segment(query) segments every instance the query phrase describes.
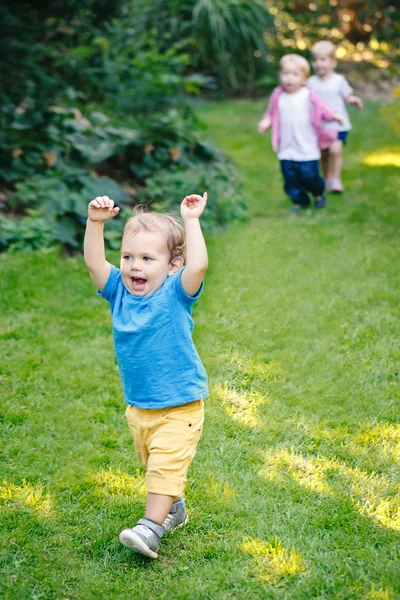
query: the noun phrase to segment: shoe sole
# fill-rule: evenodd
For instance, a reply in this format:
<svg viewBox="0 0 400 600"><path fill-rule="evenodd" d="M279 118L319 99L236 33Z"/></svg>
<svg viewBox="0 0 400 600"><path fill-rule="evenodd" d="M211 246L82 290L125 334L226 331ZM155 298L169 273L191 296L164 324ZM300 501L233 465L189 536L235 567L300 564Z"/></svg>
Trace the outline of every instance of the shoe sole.
<svg viewBox="0 0 400 600"><path fill-rule="evenodd" d="M158 557L158 554L150 549L143 541L140 537L133 532L124 530L120 533L119 538L120 542L125 546L134 551L145 556L155 559Z"/></svg>

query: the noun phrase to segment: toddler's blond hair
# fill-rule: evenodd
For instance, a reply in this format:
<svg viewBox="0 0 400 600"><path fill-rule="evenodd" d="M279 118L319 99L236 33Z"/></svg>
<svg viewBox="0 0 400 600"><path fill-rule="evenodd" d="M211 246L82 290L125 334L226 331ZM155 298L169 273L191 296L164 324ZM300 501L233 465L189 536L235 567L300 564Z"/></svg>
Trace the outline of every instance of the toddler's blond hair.
<svg viewBox="0 0 400 600"><path fill-rule="evenodd" d="M171 256L171 261L178 257L182 257L185 261L185 249L186 241L185 230L183 226L175 216L166 213L146 212L146 207L140 205L134 208L134 216L129 219L126 223L123 232L123 237L130 237L141 231L159 232L165 236Z"/></svg>
<svg viewBox="0 0 400 600"><path fill-rule="evenodd" d="M335 57L336 46L330 41L326 40L323 40L316 43L312 46L311 52L313 57L320 55L326 55L332 58L336 58Z"/></svg>
<svg viewBox="0 0 400 600"><path fill-rule="evenodd" d="M303 56L296 54L287 54L282 57L279 64L281 70L290 62L294 63L302 72L304 74L304 78L307 79L310 73L310 67L308 62Z"/></svg>

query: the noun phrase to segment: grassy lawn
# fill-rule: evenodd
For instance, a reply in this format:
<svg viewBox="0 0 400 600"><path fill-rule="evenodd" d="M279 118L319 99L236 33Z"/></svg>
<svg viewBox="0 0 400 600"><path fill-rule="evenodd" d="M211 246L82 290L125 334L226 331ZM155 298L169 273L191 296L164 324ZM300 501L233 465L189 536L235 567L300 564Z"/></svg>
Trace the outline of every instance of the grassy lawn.
<svg viewBox="0 0 400 600"><path fill-rule="evenodd" d="M97 298L81 258L63 259L54 251L1 257L1 312L2 459L1 468L1 597L14 600L37 599L294 599L392 600L400 597L399 558L400 525L399 326L398 167L377 165L377 155L384 164L400 153L391 125L380 116L376 104L353 116L354 128L345 151L345 195L330 198L326 209L293 216L283 192L278 163L270 147L269 138L257 136L254 128L264 108L263 102L231 102L199 106L199 114L209 125L208 135L233 157L240 169L250 202L251 219L209 239L210 263L205 292L196 310L195 340L210 377L211 398L207 401L205 432L190 474L186 497L191 519L186 528L163 539L159 560L150 562L131 553L118 543L118 533L142 515L145 495L143 472L139 469L124 416L124 407L112 343L108 304Z"/></svg>

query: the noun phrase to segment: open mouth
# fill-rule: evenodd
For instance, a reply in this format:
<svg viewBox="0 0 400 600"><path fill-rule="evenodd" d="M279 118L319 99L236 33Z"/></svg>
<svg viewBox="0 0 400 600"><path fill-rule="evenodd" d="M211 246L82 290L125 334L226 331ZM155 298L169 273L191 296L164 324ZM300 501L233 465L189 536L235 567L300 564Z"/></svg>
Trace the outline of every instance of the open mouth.
<svg viewBox="0 0 400 600"><path fill-rule="evenodd" d="M137 277L131 277L132 285L133 290L138 292L143 291L147 282L147 280L143 278Z"/></svg>

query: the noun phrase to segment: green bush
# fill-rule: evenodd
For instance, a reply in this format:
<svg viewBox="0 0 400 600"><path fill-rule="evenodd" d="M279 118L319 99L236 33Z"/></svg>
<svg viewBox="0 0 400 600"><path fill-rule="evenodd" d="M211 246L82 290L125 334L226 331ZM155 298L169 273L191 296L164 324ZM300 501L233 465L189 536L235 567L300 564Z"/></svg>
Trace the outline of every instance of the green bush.
<svg viewBox="0 0 400 600"><path fill-rule="evenodd" d="M274 20L264 0L187 0L183 2L176 0L136 0L135 4L136 18L140 22L139 31L147 31L154 27L154 14L157 14L156 30L158 34L155 41L160 51L164 53L175 43L179 45L180 51L190 56L190 62L187 66L186 73L201 73L205 78L201 84L207 89L218 89L219 94L240 94L253 92L257 78L268 72L269 66L265 59L267 52L264 35L266 29L272 29Z"/></svg>
<svg viewBox="0 0 400 600"><path fill-rule="evenodd" d="M89 200L99 195L111 196L123 210L142 200L168 210L176 208L186 194L210 189L210 206L204 218L205 227L211 229L223 225L233 218L241 218L244 214L244 203L231 166L218 152L195 134L196 121L192 113L183 114L175 109L143 117L134 129L110 125L110 120L103 112L93 111L86 117L77 108L63 108L54 106L44 113L43 127L20 128L23 116L16 115L5 130L10 135L1 149L3 167L0 174L8 185L6 189L7 203L1 223L0 250L45 247L52 243L61 243L68 251L81 248ZM118 246L123 221L117 221L107 232L106 241L112 247Z"/></svg>
<svg viewBox="0 0 400 600"><path fill-rule="evenodd" d="M19 219L14 219L6 218L0 215L0 251L8 249L17 251L22 250L33 250L52 246L56 241L55 232L51 225L40 213L33 210L29 210L26 217Z"/></svg>
<svg viewBox="0 0 400 600"><path fill-rule="evenodd" d="M208 202L202 220L202 225L205 230L211 231L223 226L235 219L244 219L246 215L246 206L243 196L243 192L234 175L232 166L225 162L213 164L207 167L193 167L185 171L172 172L168 171L162 171L149 178L142 197L143 201L152 204L153 208L157 210L179 213L180 204L185 196L191 193L202 193L208 190Z"/></svg>
<svg viewBox="0 0 400 600"><path fill-rule="evenodd" d="M98 195L109 195L124 209L131 207L141 198L151 199L154 181L161 181L168 195L174 195L178 186L180 196L207 188L214 190L206 223L208 228L218 226L243 213L243 200L233 195L229 200L216 189L218 176L222 181L233 180L233 173L220 154L200 139L197 130L200 126L187 102L188 94L197 94L203 85L209 85L209 80L190 69L189 42L183 38L169 39L168 47L161 47L159 30L146 21L149 14L142 3L118 3L117 17L105 22L104 16L109 0L102 1L96 8L91 0L80 3L61 0L56 6L46 3L39 9L33 2L26 2L26 16L19 5L0 8L0 14L14 33L0 42L5 50L19 50L13 57L12 71L20 83L9 92L7 88L0 104L0 191L5 200L0 207L2 214L0 237L0 250L39 247L59 242L70 251L81 247L89 200ZM120 234L122 220L117 220L107 231L107 243L115 248ZM233 197L238 199L236 212L232 207ZM3 83L10 83L3 73Z"/></svg>

